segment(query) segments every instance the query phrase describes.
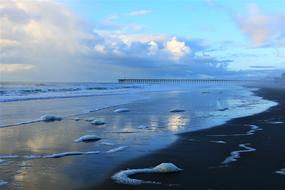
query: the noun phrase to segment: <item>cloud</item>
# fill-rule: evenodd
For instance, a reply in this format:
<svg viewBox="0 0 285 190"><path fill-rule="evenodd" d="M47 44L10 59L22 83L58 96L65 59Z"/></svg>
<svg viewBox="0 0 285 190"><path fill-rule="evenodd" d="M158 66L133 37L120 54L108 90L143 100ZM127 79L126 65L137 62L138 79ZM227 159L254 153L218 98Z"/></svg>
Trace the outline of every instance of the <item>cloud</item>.
<svg viewBox="0 0 285 190"><path fill-rule="evenodd" d="M191 48L184 44L186 43L182 41L177 41L176 37L173 37L172 39L166 42L165 50L170 53L170 58L175 61L178 61L185 56L191 52Z"/></svg>
<svg viewBox="0 0 285 190"><path fill-rule="evenodd" d="M249 39L255 47L266 46L280 46L280 47L285 45L285 29L284 25L285 21L285 13L279 14L267 14L260 9L256 4L250 4L247 8L247 13L244 15L237 15L235 19L240 29Z"/></svg>
<svg viewBox="0 0 285 190"><path fill-rule="evenodd" d="M177 36L173 36L162 34L142 34L133 29L128 28L129 26L117 24L118 16L114 15L106 21L110 28L92 27L86 23L69 9L62 4L51 1L26 1L17 0L13 1L1 1L0 26L6 26L1 28L0 44L1 50L0 55L1 80L25 80L36 81L40 80L51 81L112 81L125 75L136 77L205 77L226 76L233 73L227 70L229 64L233 62L231 59L218 59L217 57L206 55L205 52L210 48L205 44L203 40L193 39L189 39Z"/></svg>
<svg viewBox="0 0 285 190"><path fill-rule="evenodd" d="M0 73L14 73L20 71L26 70L30 70L34 68L34 65L24 64L0 64Z"/></svg>
<svg viewBox="0 0 285 190"><path fill-rule="evenodd" d="M151 10L143 9L142 10L138 10L132 11L126 14L129 16L144 16L149 14L153 12Z"/></svg>
<svg viewBox="0 0 285 190"><path fill-rule="evenodd" d="M213 7L224 12L229 15L234 22L238 27L239 30L247 37L250 42L252 47L256 48L261 47L285 47L285 29L284 25L285 21L285 16L284 12L279 13L277 12L266 12L261 9L257 4L252 3L247 5L245 13L239 13L235 11L229 7L225 6L217 1L213 0L206 0L209 6Z"/></svg>

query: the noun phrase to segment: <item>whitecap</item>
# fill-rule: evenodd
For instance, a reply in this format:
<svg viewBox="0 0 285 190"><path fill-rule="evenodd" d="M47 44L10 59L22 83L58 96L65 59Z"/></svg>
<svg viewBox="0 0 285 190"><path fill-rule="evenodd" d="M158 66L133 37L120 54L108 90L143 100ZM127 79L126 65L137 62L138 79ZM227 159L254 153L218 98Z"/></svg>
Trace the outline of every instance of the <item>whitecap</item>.
<svg viewBox="0 0 285 190"><path fill-rule="evenodd" d="M285 168L283 168L275 172L276 174L285 175Z"/></svg>
<svg viewBox="0 0 285 190"><path fill-rule="evenodd" d="M108 153L112 153L116 152L121 151L127 148L127 146L122 146L118 147L111 149L105 152Z"/></svg>
<svg viewBox="0 0 285 190"><path fill-rule="evenodd" d="M112 178L115 182L123 184L132 185L138 185L150 183L153 184L161 184L160 182L150 181L146 181L138 179L133 179L129 177L131 175L147 173L170 173L179 172L183 170L179 168L178 167L171 163L162 163L152 168L136 169L131 169L123 170L113 175Z"/></svg>
<svg viewBox="0 0 285 190"><path fill-rule="evenodd" d="M240 159L240 153L248 152L252 152L257 151L255 150L257 149L247 146L251 144L239 144L239 147L244 148L243 150L239 150L231 152L229 157L226 158L222 163L222 164L226 164L226 165L232 162L234 162L238 160L239 157Z"/></svg>
<svg viewBox="0 0 285 190"><path fill-rule="evenodd" d="M58 121L62 120L62 117L53 115L43 115L42 117L41 115L41 119L40 117L41 121L47 122Z"/></svg>
<svg viewBox="0 0 285 190"><path fill-rule="evenodd" d="M85 135L80 137L77 139L73 141L75 142L84 142L97 141L101 139L101 138L95 135Z"/></svg>
<svg viewBox="0 0 285 190"><path fill-rule="evenodd" d="M116 113L129 112L129 109L127 108L120 108L113 111Z"/></svg>

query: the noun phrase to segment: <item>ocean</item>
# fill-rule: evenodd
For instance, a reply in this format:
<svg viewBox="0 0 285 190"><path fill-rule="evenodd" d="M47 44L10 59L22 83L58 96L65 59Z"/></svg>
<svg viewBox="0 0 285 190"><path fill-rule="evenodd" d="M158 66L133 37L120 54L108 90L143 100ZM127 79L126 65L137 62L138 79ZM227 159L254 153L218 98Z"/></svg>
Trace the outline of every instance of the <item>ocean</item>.
<svg viewBox="0 0 285 190"><path fill-rule="evenodd" d="M262 112L277 104L254 95L256 89L233 85L203 85L199 84L191 85L143 85L106 83L5 83L1 85L0 116L1 121L0 136L0 178L7 189L48 189L47 187L55 189L71 189L86 188L99 182L110 175L110 171L120 164L136 157L145 155L170 145L177 139L176 134L210 128L222 124L231 119L250 115ZM73 141L85 135L96 135L102 139L98 141L86 143ZM51 115L63 117L62 121L43 122L40 116L44 115ZM89 120L96 120L104 121L104 125L92 125ZM122 108L129 110L128 112L117 113L113 111Z"/></svg>

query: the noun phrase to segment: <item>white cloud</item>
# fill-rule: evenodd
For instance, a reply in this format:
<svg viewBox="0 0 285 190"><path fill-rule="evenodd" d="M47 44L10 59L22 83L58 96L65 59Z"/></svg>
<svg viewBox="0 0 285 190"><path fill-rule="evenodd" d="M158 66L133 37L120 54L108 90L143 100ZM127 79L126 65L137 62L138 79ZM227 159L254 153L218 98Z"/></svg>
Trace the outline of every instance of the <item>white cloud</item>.
<svg viewBox="0 0 285 190"><path fill-rule="evenodd" d="M198 44L194 47L190 47L189 40L169 36L160 34L139 34L133 31L141 27L135 26L131 29L122 29L121 25L118 29L108 29L96 28L92 31L87 29L83 21L62 4L51 1L28 1L16 0L14 1L1 1L0 24L2 26L0 40L1 55L0 64L1 78L16 80L72 81L77 80L85 81L96 80L113 80L118 77L124 72L131 72L139 77L140 74L153 72L158 75L167 73L180 76L190 65L186 65L186 62L191 59L202 64L191 65L193 72L198 72L201 67L208 72L213 68L207 63L211 61L219 62L215 60L208 60L196 59L195 54ZM118 17L109 18L111 26ZM172 63L185 63L178 65Z"/></svg>
<svg viewBox="0 0 285 190"><path fill-rule="evenodd" d="M13 73L21 71L30 70L34 68L35 67L34 65L24 64L0 64L0 73Z"/></svg>
<svg viewBox="0 0 285 190"><path fill-rule="evenodd" d="M96 51L100 53L104 53L102 54L106 53L106 51L105 46L100 44L96 44L94 48L95 50Z"/></svg>
<svg viewBox="0 0 285 190"><path fill-rule="evenodd" d="M157 54L157 53L159 49L158 45L155 41L151 41L148 43L149 47L148 49L149 55L153 55Z"/></svg>
<svg viewBox="0 0 285 190"><path fill-rule="evenodd" d="M170 55L170 58L175 61L178 61L185 56L191 52L191 50L183 41L179 41L175 38L177 37L173 37L172 39L166 42L165 49Z"/></svg>
<svg viewBox="0 0 285 190"><path fill-rule="evenodd" d="M235 19L236 19L238 25L241 31L248 36L249 40L252 42L253 46L258 47L266 45L281 46L285 46L285 30L284 26L285 20L285 14L267 14L261 11L257 4L250 4L247 8L247 15L237 15Z"/></svg>
<svg viewBox="0 0 285 190"><path fill-rule="evenodd" d="M132 11L128 13L127 14L127 15L132 16L144 16L151 13L152 11L151 10L143 9L142 10L138 10Z"/></svg>

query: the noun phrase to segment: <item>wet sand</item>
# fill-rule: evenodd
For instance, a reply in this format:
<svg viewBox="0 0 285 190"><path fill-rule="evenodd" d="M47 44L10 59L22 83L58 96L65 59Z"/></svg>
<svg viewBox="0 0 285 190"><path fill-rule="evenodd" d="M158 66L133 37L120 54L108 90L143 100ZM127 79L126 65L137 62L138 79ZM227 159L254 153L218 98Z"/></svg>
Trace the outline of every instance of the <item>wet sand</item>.
<svg viewBox="0 0 285 190"><path fill-rule="evenodd" d="M285 151L284 147L285 137L285 89L263 89L256 92L256 94L270 100L278 102L279 104L262 113L251 116L234 119L223 125L214 128L188 133L179 134L179 140L169 147L148 155L129 161L112 171L109 175L110 177L100 184L88 187L87 189L105 190L126 189L192 189L198 190L200 189L209 190L222 189L227 190L268 189L277 190L285 188L285 176L275 172L285 168ZM153 167L163 162L171 162L184 170L182 172L171 174L141 174L130 176L133 178L163 182L159 185L155 184L146 184L138 186L134 186L119 184L115 183L111 178L114 173L129 168L144 168ZM235 158L235 162L231 157L231 153L237 153L241 158Z"/></svg>

